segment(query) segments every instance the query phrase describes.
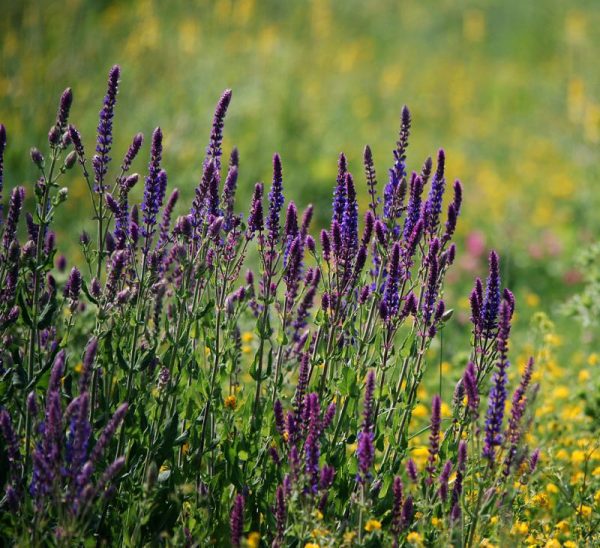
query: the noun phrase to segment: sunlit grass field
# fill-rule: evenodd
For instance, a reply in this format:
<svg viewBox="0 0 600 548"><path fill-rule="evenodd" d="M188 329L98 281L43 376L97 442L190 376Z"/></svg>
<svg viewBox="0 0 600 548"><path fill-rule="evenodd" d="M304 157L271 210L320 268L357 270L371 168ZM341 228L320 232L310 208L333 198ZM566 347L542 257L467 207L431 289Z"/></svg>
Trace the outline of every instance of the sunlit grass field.
<svg viewBox="0 0 600 548"><path fill-rule="evenodd" d="M272 153L282 154L286 196L302 207L315 203L318 228L327 225L338 152L345 151L357 182L362 210L369 204L362 168L363 146L373 147L379 183L383 186L393 163L390 136L397 133L402 105L410 106L414 126L408 160L409 170L419 170L425 158L444 146L449 180L460 176L466 193L458 234L457 270L462 280L485 274L488 249L497 249L503 258L503 277L520 298L513 335L524 352L513 359L522 368L531 353L539 359L534 379L541 384L531 445L542 447L540 476L525 495L521 522L511 533L517 541L530 546L586 546L600 522L600 422L597 399L600 375L600 337L562 313L562 305L582 288L582 273L576 262L577 252L598 240L600 229L600 75L596 67L600 51L600 3L592 0L522 2L450 1L256 1L252 0L176 1L45 2L0 0L0 120L8 128L10 147L6 151L5 186L31 183L37 172L23 151L39 143L52 123L57 97L67 85L75 89L72 115L88 139L94 134L107 67L118 62L124 74L115 119L114 158L120 156L138 130L148 135L158 123L164 132L165 161L170 186L181 189L180 208L187 211L200 176L213 107L223 88L234 90L223 148L240 148L239 204L247 204L256 181L270 181ZM437 343L430 351L449 378L444 387L448 397L466 362L459 350L468 340L468 286L452 289L459 306L442 347ZM88 211L88 188L73 174L68 201L56 221L60 243L77 256L79 233L93 222L79 212ZM426 420L437 377L435 370L419 398L425 402L414 414ZM416 454L428 443L424 435L412 441ZM145 173L146 154L136 160L133 170Z"/></svg>

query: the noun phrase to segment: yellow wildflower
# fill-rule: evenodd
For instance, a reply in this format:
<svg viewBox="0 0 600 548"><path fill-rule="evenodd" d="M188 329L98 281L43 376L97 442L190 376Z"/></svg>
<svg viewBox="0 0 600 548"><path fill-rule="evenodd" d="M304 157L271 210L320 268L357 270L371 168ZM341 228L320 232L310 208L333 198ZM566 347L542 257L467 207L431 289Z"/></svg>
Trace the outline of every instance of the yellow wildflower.
<svg viewBox="0 0 600 548"><path fill-rule="evenodd" d="M554 494L559 492L559 488L553 483L548 483L546 486L547 493L548 492Z"/></svg>
<svg viewBox="0 0 600 548"><path fill-rule="evenodd" d="M419 418L429 417L429 412L427 408L424 404L419 404L417 405L416 405L413 411L413 416Z"/></svg>
<svg viewBox="0 0 600 548"><path fill-rule="evenodd" d="M252 341L254 337L254 335L253 333L249 331L246 331L242 333L241 338L244 343L248 343Z"/></svg>
<svg viewBox="0 0 600 548"><path fill-rule="evenodd" d="M237 404L237 400L235 395L230 395L225 398L224 403L225 407L231 409L231 410L235 410Z"/></svg>
<svg viewBox="0 0 600 548"><path fill-rule="evenodd" d="M309 542L304 545L304 548L320 548L320 545L317 543Z"/></svg>
<svg viewBox="0 0 600 548"><path fill-rule="evenodd" d="M370 532L381 529L381 522L377 520L373 519L369 519L371 520L368 520L364 527L364 529L368 532Z"/></svg>
<svg viewBox="0 0 600 548"><path fill-rule="evenodd" d="M346 531L343 536L344 544L351 545L353 541L357 534L353 531Z"/></svg>
<svg viewBox="0 0 600 548"><path fill-rule="evenodd" d="M414 531L408 534L406 539L408 543L416 545L420 545L422 542L422 538L421 536L418 532Z"/></svg>
<svg viewBox="0 0 600 548"><path fill-rule="evenodd" d="M83 370L83 366L82 362L78 362L74 367L74 371L79 374L81 374Z"/></svg>
<svg viewBox="0 0 600 548"><path fill-rule="evenodd" d="M442 520L436 517L432 517L431 519L431 523L433 527L440 529L442 528L443 524Z"/></svg>
<svg viewBox="0 0 600 548"><path fill-rule="evenodd" d="M562 534L566 534L569 532L570 528L569 524L566 520L562 520L557 523L555 527Z"/></svg>
<svg viewBox="0 0 600 548"><path fill-rule="evenodd" d="M260 533L255 531L249 534L247 538L247 546L250 548L258 548L260 545Z"/></svg>
<svg viewBox="0 0 600 548"><path fill-rule="evenodd" d="M578 514L579 514L584 517L590 517L592 513L592 509L590 506L581 504L578 510Z"/></svg>
<svg viewBox="0 0 600 548"><path fill-rule="evenodd" d="M561 548L561 544L558 540L554 539L549 539L545 545L545 548Z"/></svg>
<svg viewBox="0 0 600 548"><path fill-rule="evenodd" d="M513 526L512 530L513 534L524 535L528 534L529 532L529 527L527 523L517 521Z"/></svg>
<svg viewBox="0 0 600 548"><path fill-rule="evenodd" d="M317 509L313 512L313 516L319 521L323 519L323 515L321 511Z"/></svg>
<svg viewBox="0 0 600 548"><path fill-rule="evenodd" d="M599 490L595 493L594 498L594 500L597 505L600 505L600 490Z"/></svg>

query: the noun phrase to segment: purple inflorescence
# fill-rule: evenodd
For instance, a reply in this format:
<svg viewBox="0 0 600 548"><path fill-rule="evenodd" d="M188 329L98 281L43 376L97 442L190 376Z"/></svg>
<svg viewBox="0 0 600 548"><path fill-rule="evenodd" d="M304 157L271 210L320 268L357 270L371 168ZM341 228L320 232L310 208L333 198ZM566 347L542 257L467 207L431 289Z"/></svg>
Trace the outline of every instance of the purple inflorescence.
<svg viewBox="0 0 600 548"><path fill-rule="evenodd" d="M104 181L108 169L108 165L111 159L109 155L112 147L112 127L120 74L120 67L116 65L111 68L109 73L107 90L99 117L99 122L97 130L97 135L96 154L93 159L93 163L95 178L95 190L98 192L104 192L105 188Z"/></svg>
<svg viewBox="0 0 600 548"><path fill-rule="evenodd" d="M510 304L504 299L500 306L500 317L498 325L498 335L497 340L498 356L496 368L492 381L486 418L485 431L485 441L482 455L488 459L490 466L494 465L495 448L503 442L502 426L507 395L507 369L510 364L507 354L511 323L511 311Z"/></svg>

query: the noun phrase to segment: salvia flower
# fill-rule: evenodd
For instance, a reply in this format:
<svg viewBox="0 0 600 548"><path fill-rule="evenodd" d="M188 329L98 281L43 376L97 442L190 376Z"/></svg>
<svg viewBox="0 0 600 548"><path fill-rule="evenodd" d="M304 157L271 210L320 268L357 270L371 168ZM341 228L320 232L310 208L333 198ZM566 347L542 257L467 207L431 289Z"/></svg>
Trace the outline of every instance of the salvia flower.
<svg viewBox="0 0 600 548"><path fill-rule="evenodd" d="M268 232L268 238L272 246L278 242L280 234L280 213L284 203L283 188L283 181L281 160L279 155L275 154L273 158L273 180L271 190L269 193L269 209L266 221L266 225Z"/></svg>
<svg viewBox="0 0 600 548"><path fill-rule="evenodd" d="M492 337L496 330L501 297L500 288L501 283L500 278L499 259L498 255L495 251L491 251L489 258L489 273L486 284L485 297L482 302L481 314L482 318L482 328L485 337Z"/></svg>
<svg viewBox="0 0 600 548"><path fill-rule="evenodd" d="M263 193L263 187L262 183L256 183L252 199L249 217L248 220L248 229L249 237L257 232L261 232L264 228L263 211L262 201Z"/></svg>
<svg viewBox="0 0 600 548"><path fill-rule="evenodd" d="M511 315L510 304L506 301L502 301L500 308L500 317L498 329L498 357L497 364L492 381L492 385L489 396L489 401L485 427L485 442L483 450L483 456L488 459L490 467L494 465L495 449L497 446L501 445L503 438L501 430L504 416L504 411L507 394L507 369L510 364L507 357Z"/></svg>
<svg viewBox="0 0 600 548"><path fill-rule="evenodd" d="M245 503L243 494L238 494L235 499L230 518L230 535L231 545L235 548L240 548L243 531L244 513L244 507Z"/></svg>
<svg viewBox="0 0 600 548"><path fill-rule="evenodd" d="M105 96L103 106L99 116L99 122L97 130L97 137L96 154L93 159L93 163L95 178L95 190L98 192L104 192L104 180L108 170L108 166L111 159L110 154L112 146L112 127L120 74L120 66L114 65L109 72L107 92Z"/></svg>
<svg viewBox="0 0 600 548"><path fill-rule="evenodd" d="M432 406L430 428L428 455L428 463L426 469L428 473L427 483L432 484L434 474L437 469L437 458L439 453L440 445L441 408L441 399L439 395L435 395L432 401Z"/></svg>

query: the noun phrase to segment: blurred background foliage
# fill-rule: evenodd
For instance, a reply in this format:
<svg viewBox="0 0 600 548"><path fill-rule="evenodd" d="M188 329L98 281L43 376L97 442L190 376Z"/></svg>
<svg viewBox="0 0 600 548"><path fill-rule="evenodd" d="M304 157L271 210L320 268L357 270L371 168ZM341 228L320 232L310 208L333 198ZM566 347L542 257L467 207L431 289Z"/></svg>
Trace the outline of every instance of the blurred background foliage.
<svg viewBox="0 0 600 548"><path fill-rule="evenodd" d="M241 154L240 209L245 210L253 181L270 179L271 155L277 150L283 157L286 195L302 206L315 202L319 225L327 223L338 152L346 151L353 173L362 181L362 149L367 142L373 148L381 187L386 180L402 104L408 104L414 117L408 167L415 169L441 145L448 151L448 178L461 177L466 191L459 237L462 269L481 274L488 247L497 247L504 260L504 274L531 307L549 308L572 292L580 277L573 265L575 251L597 237L600 220L598 149L600 142L600 75L593 68L600 53L600 2L549 0L541 2L465 0L290 1L268 0L167 1L0 0L0 117L8 128L7 186L30 181L36 174L26 152L31 145L42 145L63 87L73 86L75 97L72 119L82 131L90 152L109 67L116 62L124 69L115 123L114 159L118 163L132 136L141 129L148 138L153 127L160 124L166 137L165 162L171 186L182 190L181 210L186 209L199 177L214 105L223 89L233 87L234 95L225 131L226 153L236 144ZM73 173L70 180L70 216L61 216L62 238L76 247L77 235L88 219L85 183ZM144 174L147 153L134 166Z"/></svg>

